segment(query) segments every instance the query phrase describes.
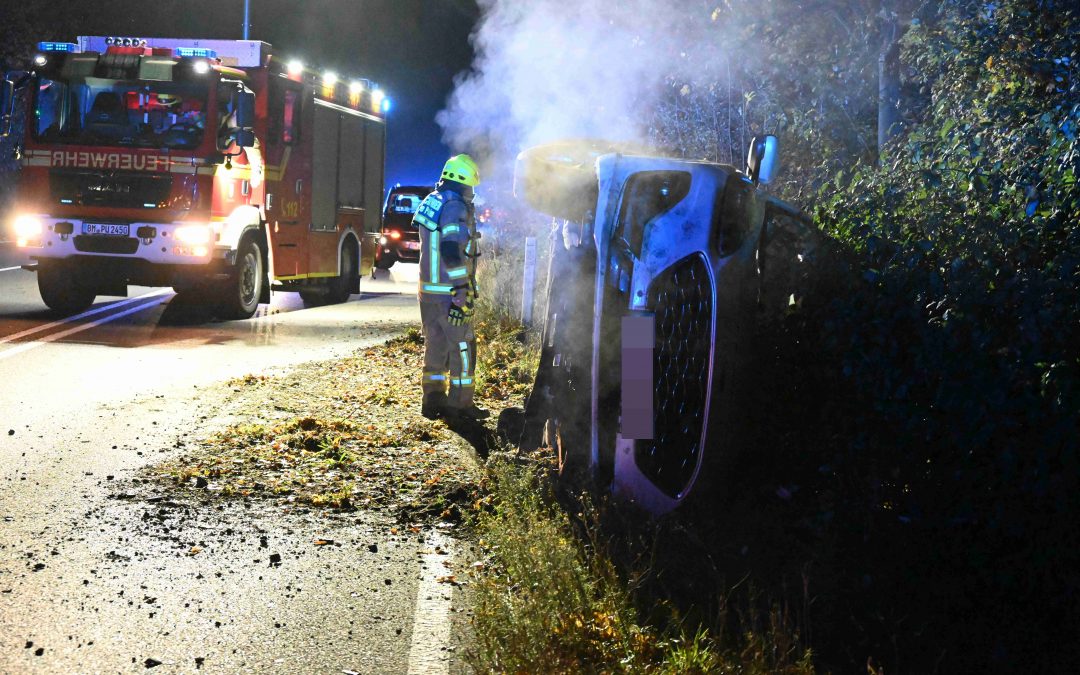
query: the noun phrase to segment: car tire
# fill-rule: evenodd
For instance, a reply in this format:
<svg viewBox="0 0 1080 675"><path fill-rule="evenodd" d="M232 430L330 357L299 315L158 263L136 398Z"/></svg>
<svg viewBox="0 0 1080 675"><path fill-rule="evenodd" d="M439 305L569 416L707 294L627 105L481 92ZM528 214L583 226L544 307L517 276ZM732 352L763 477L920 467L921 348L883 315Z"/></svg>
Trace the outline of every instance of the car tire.
<svg viewBox="0 0 1080 675"><path fill-rule="evenodd" d="M38 285L41 298L50 309L62 314L73 314L83 311L92 305L97 295L96 290L87 284L77 268L61 261L41 260L38 266Z"/></svg>
<svg viewBox="0 0 1080 675"><path fill-rule="evenodd" d="M377 269L388 270L397 262L397 258L392 254L388 254L387 256L383 257L376 261L375 266Z"/></svg>

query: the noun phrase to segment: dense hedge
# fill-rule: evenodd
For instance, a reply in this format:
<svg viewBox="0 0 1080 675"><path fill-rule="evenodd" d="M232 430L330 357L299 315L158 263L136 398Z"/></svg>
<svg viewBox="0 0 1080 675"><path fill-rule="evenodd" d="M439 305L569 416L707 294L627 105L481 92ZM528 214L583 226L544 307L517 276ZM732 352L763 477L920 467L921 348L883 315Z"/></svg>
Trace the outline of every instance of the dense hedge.
<svg viewBox="0 0 1080 675"><path fill-rule="evenodd" d="M1060 2L954 3L931 24L915 23L904 40L904 59L928 98L908 132L887 152L888 161L831 177L821 190L815 218L848 252L850 283L832 298L789 319L784 366L801 357L802 373L804 415L771 440L795 452L813 457L804 468L816 499L805 502L803 524L818 537L817 555L830 557L836 615L857 616L870 653L896 652L896 661L915 671L935 666L1037 670L1076 663L1080 625L1080 218L1080 77L1080 14ZM822 364L809 379L806 363Z"/></svg>

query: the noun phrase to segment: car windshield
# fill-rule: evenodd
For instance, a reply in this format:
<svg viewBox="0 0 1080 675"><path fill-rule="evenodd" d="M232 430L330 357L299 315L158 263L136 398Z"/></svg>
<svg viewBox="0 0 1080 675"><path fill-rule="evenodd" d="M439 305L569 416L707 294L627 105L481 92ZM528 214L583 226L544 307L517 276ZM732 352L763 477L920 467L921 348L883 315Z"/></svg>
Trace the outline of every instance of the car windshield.
<svg viewBox="0 0 1080 675"><path fill-rule="evenodd" d="M36 123L33 130L36 140L52 143L168 148L194 148L201 142L206 125L207 85L201 82L192 83L129 81L87 77L68 80L39 79L35 94L34 107Z"/></svg>
<svg viewBox="0 0 1080 675"><path fill-rule="evenodd" d="M430 189L423 191L392 191L388 198L385 213L385 222L389 225L401 226L411 224L412 218L420 204L430 191Z"/></svg>

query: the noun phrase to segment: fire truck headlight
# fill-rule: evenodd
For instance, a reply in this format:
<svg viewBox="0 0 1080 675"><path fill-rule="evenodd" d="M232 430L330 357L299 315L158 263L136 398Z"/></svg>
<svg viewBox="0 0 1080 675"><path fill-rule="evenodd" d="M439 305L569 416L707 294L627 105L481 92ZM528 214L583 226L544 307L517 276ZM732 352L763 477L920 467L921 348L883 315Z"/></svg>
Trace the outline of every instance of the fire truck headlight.
<svg viewBox="0 0 1080 675"><path fill-rule="evenodd" d="M203 60L198 60L193 63L193 70L196 74L200 74L200 75L208 73L210 69L210 66L208 62Z"/></svg>
<svg viewBox="0 0 1080 675"><path fill-rule="evenodd" d="M14 232L19 246L27 246L32 244L36 246L40 246L40 242L44 229L41 219L32 215L21 215L15 219L13 226Z"/></svg>
<svg viewBox="0 0 1080 675"><path fill-rule="evenodd" d="M209 227L205 225L187 225L179 227L175 230L174 235L177 241L190 246L205 246L212 241L212 233Z"/></svg>
<svg viewBox="0 0 1080 675"><path fill-rule="evenodd" d="M33 58L33 62L35 66L42 67L46 65L48 61L47 57L43 54L36 54Z"/></svg>
<svg viewBox="0 0 1080 675"><path fill-rule="evenodd" d="M402 235L400 231L392 230L387 233L390 239L399 240Z"/></svg>

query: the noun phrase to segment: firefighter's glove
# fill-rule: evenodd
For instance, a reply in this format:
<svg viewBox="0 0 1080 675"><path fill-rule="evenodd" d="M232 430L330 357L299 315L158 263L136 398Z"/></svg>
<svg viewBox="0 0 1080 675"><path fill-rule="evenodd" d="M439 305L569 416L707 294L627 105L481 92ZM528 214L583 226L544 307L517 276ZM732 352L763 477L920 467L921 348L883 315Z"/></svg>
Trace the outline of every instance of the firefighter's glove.
<svg viewBox="0 0 1080 675"><path fill-rule="evenodd" d="M448 314L448 318L450 326L460 326L471 321L473 312L472 304L467 304L464 306L459 306L455 304L451 304Z"/></svg>

